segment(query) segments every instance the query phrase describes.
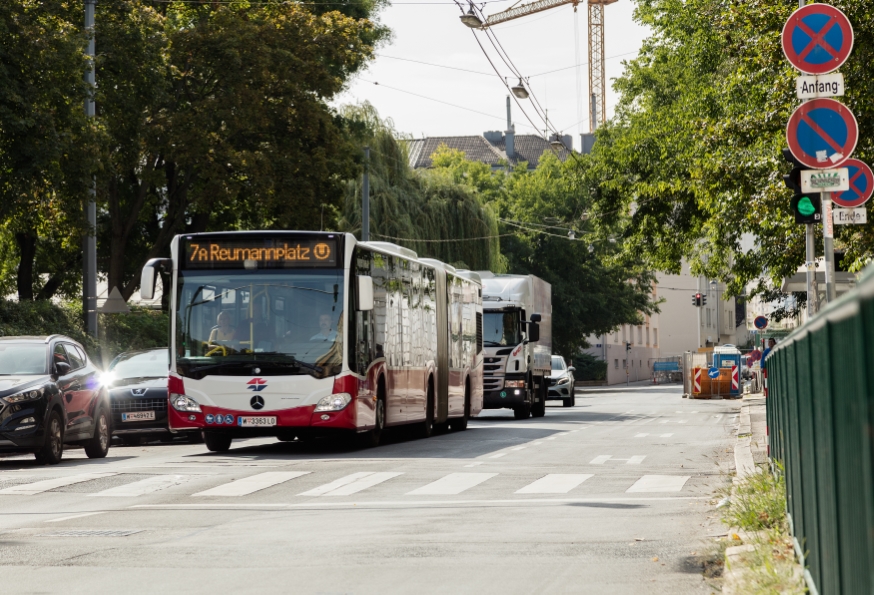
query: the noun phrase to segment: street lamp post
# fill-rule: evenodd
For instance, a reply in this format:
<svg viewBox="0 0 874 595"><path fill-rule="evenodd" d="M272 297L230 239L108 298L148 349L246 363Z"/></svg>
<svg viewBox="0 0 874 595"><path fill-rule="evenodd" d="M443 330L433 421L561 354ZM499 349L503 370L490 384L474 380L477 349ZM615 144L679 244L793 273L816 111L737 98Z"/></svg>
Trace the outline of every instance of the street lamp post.
<svg viewBox="0 0 874 595"><path fill-rule="evenodd" d="M96 296L97 292L96 273L96 180L93 176L85 208L87 228L83 237L83 311L87 333L97 338L98 328ZM92 119L95 115L95 104L94 100L95 82L95 56L96 52L94 26L95 28L95 10L96 0L85 0L85 30L88 35L88 46L87 50L88 64L85 76L85 80L89 87L84 107L86 116Z"/></svg>

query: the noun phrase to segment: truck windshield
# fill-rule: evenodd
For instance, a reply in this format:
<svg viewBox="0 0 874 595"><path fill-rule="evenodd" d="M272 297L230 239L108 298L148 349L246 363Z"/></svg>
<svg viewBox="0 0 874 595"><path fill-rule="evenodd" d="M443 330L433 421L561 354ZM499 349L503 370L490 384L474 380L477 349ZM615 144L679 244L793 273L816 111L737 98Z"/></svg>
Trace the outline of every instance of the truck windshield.
<svg viewBox="0 0 874 595"><path fill-rule="evenodd" d="M175 347L177 373L197 379L207 375L291 375L306 374L321 378L338 374L342 364L344 284L343 270L286 270L178 271Z"/></svg>
<svg viewBox="0 0 874 595"><path fill-rule="evenodd" d="M484 312L483 321L483 336L484 346L488 347L505 346L515 346L521 342L520 313L519 309L510 311L488 311Z"/></svg>

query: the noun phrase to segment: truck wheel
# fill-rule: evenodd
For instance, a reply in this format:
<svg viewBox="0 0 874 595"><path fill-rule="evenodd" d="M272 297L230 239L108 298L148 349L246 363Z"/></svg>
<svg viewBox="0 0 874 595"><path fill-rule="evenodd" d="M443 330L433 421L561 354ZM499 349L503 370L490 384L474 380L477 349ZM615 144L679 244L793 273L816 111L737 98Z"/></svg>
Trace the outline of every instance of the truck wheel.
<svg viewBox="0 0 874 595"><path fill-rule="evenodd" d="M35 456L37 464L46 465L44 464L53 465L60 463L63 453L63 426L60 416L57 411L53 411L50 415L46 427L46 433L45 442L43 448L36 452Z"/></svg>
<svg viewBox="0 0 874 595"><path fill-rule="evenodd" d="M225 452L229 450L232 442L232 437L228 434L217 432L204 431L204 439L207 449L213 452Z"/></svg>
<svg viewBox="0 0 874 595"><path fill-rule="evenodd" d="M109 451L111 439L111 431L107 415L104 409L101 408L98 412L93 436L85 445L84 449L88 458L105 458Z"/></svg>
<svg viewBox="0 0 874 595"><path fill-rule="evenodd" d="M546 391L546 383L542 381L537 386L535 390L534 397L537 402L534 402L531 407L532 411L532 417L537 418L544 417L546 410L546 395L548 388Z"/></svg>
<svg viewBox="0 0 874 595"><path fill-rule="evenodd" d="M531 404L526 402L526 404L514 407L513 409L514 413L514 418L518 420L527 419L531 416Z"/></svg>

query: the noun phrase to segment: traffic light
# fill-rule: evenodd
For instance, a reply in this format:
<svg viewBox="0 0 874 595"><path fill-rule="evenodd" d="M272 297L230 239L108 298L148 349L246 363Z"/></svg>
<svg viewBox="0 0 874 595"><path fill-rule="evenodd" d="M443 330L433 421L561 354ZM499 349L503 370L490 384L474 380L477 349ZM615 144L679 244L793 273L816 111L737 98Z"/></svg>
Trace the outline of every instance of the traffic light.
<svg viewBox="0 0 874 595"><path fill-rule="evenodd" d="M631 349L631 343L626 341L625 346L626 351L630 351Z"/></svg>
<svg viewBox="0 0 874 595"><path fill-rule="evenodd" d="M701 295L702 294L698 293L697 294L693 294L692 302L694 307L700 307L701 305Z"/></svg>
<svg viewBox="0 0 874 595"><path fill-rule="evenodd" d="M706 306L707 304L707 298L706 294L702 294L701 299L701 304L702 306Z"/></svg>
<svg viewBox="0 0 874 595"><path fill-rule="evenodd" d="M803 193L801 183L801 172L805 169L802 165L792 154L788 148L783 148L783 157L794 166L790 173L782 177L787 188L793 191L790 207L794 214L796 224L810 224L817 223L822 220L821 209L821 196L817 193Z"/></svg>

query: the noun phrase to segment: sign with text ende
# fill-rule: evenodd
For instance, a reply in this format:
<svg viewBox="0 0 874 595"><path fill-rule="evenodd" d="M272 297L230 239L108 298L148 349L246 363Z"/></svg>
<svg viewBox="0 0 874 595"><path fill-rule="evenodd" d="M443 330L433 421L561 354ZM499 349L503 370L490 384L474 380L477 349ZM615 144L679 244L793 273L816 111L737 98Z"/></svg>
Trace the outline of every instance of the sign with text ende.
<svg viewBox="0 0 874 595"><path fill-rule="evenodd" d="M801 180L802 192L808 193L815 192L841 192L849 190L849 173L847 168L838 168L840 169L822 170L805 170L801 172Z"/></svg>
<svg viewBox="0 0 874 595"><path fill-rule="evenodd" d="M843 74L837 73L831 74L818 76L801 76L796 79L796 93L798 98L804 100L828 97L845 96L845 87Z"/></svg>
<svg viewBox="0 0 874 595"><path fill-rule="evenodd" d="M863 208L849 209L837 208L833 210L834 224L837 225L860 224L867 224L867 213L866 208L862 207Z"/></svg>

